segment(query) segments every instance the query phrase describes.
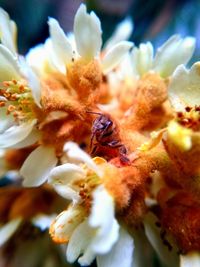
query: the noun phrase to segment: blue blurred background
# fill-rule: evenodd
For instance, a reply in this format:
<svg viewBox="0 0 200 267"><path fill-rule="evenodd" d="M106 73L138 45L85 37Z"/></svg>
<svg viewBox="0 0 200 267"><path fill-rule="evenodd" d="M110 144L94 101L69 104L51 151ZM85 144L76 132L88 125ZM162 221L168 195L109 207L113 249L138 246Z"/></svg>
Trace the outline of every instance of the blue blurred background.
<svg viewBox="0 0 200 267"><path fill-rule="evenodd" d="M48 36L48 29L47 22L48 16L56 17L66 32L73 30L73 19L76 11L81 2L85 2L90 10L94 10L100 18L102 22L103 34L104 41L109 37L117 24L127 16L131 16L135 25L131 40L137 45L141 42L149 40L153 42L154 46L157 47L173 34L178 33L184 36L189 35L197 37L197 45L193 61L200 59L200 40L199 42L200 22L199 12L200 10L200 0L148 0L89 0L85 1L77 0L0 0L0 6L4 8L16 22L18 26L18 36L19 52L23 54L27 52L29 48L44 41Z"/></svg>

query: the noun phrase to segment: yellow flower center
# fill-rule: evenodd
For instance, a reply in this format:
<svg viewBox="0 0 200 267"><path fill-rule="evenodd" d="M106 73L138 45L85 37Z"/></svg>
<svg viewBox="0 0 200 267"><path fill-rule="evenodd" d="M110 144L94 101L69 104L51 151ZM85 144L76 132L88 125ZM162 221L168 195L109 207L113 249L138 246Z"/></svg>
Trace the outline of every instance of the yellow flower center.
<svg viewBox="0 0 200 267"><path fill-rule="evenodd" d="M15 122L20 123L26 122L33 119L33 112L34 100L32 96L31 89L27 87L24 81L19 81L13 80L11 81L7 81L3 82L3 87L0 91L0 96L2 97L0 100L0 107L6 107L6 111L7 115L11 114L14 118Z"/></svg>
<svg viewBox="0 0 200 267"><path fill-rule="evenodd" d="M102 183L102 181L100 177L86 166L87 165L83 165L83 168L86 172L86 177L82 179L77 180L73 182L72 187L76 188L76 189L79 193L80 198L81 196L81 204L80 204L86 211L88 214L90 211L92 199L92 194L96 187ZM98 165L103 164L106 162L103 158L97 157L96 157L92 160Z"/></svg>

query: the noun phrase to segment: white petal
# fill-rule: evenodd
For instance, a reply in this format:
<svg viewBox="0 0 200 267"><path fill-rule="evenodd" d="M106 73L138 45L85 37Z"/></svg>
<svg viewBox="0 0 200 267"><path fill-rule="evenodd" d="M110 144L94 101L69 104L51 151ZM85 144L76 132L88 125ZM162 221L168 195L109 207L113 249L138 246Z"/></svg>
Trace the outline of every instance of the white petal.
<svg viewBox="0 0 200 267"><path fill-rule="evenodd" d="M119 83L118 79L122 80L127 79L128 81L130 80L139 78L139 74L137 69L135 57L134 58L135 53L138 49L137 48L133 48L131 52L127 53L122 60L122 62L120 62L119 67L117 70L117 74L119 75L119 79L116 75L116 72L110 72L108 76L109 82L114 88L118 88L119 87Z"/></svg>
<svg viewBox="0 0 200 267"><path fill-rule="evenodd" d="M0 148L3 148L10 147L20 142L26 138L31 132L33 128L36 123L36 120L33 120L33 121L29 123L25 123L18 126L12 126L6 130L6 131L1 134L0 135Z"/></svg>
<svg viewBox="0 0 200 267"><path fill-rule="evenodd" d="M169 99L172 105L175 109L177 111L184 111L186 106L188 106L192 107L196 105L199 105L200 101L200 86L199 88L200 81L200 77L199 73L200 67L200 62L196 62L191 68L191 70L187 70L183 65L178 66L173 75L172 78L169 88Z"/></svg>
<svg viewBox="0 0 200 267"><path fill-rule="evenodd" d="M184 65L179 65L181 66L178 66L173 75L169 86L169 99L172 105L176 111L184 111L187 104L184 102L185 96L182 100L182 94L186 93L185 92L185 88L187 88L189 83L188 74L188 72Z"/></svg>
<svg viewBox="0 0 200 267"><path fill-rule="evenodd" d="M94 228L97 228L97 232L95 236L92 241L91 248L97 253L103 254L108 252L116 241L117 241L119 233L119 226L115 218L114 209L114 201L113 199L108 193L103 186L100 186L94 191L93 196L93 202L90 216L88 221L90 226Z"/></svg>
<svg viewBox="0 0 200 267"><path fill-rule="evenodd" d="M5 12L1 7L0 9L0 37L1 43L5 46L14 54L15 54L16 50L16 25L14 21L10 20L10 18L7 12Z"/></svg>
<svg viewBox="0 0 200 267"><path fill-rule="evenodd" d="M94 260L95 258L95 254L88 248L80 258L79 257L78 263L82 266L87 266L91 264Z"/></svg>
<svg viewBox="0 0 200 267"><path fill-rule="evenodd" d="M42 184L46 181L50 172L52 168L54 168L57 163L57 157L56 159L54 148L50 147L42 146L40 146L37 148L28 156L20 170L20 173L24 179L23 184L23 186L28 187L40 186Z"/></svg>
<svg viewBox="0 0 200 267"><path fill-rule="evenodd" d="M39 78L34 72L28 64L26 63L24 58L22 56L20 59L20 70L24 77L26 78L28 85L31 89L34 100L37 105L37 106L41 108L40 99L41 101L41 86Z"/></svg>
<svg viewBox="0 0 200 267"><path fill-rule="evenodd" d="M73 57L76 57L78 53L77 51L75 37L73 32L68 32L67 35L68 40L71 45L73 51L75 52Z"/></svg>
<svg viewBox="0 0 200 267"><path fill-rule="evenodd" d="M41 136L41 132L36 129L33 129L31 132L25 139L18 143L10 147L14 148L19 149L35 144L38 140L39 140Z"/></svg>
<svg viewBox="0 0 200 267"><path fill-rule="evenodd" d="M14 219L10 221L1 227L0 228L0 246L2 246L15 232L18 228L21 222L22 222L22 218L18 218Z"/></svg>
<svg viewBox="0 0 200 267"><path fill-rule="evenodd" d="M162 240L160 236L160 230L156 225L157 218L151 213L150 213L145 216L144 223L145 232L148 239L151 244L162 261L164 263L169 267L174 266L174 267L178 266L178 264L179 260L177 250L176 252L174 248L172 251L169 250L167 246L164 245Z"/></svg>
<svg viewBox="0 0 200 267"><path fill-rule="evenodd" d="M79 224L83 221L84 217L84 216L81 210L75 207L71 206L65 211L64 211L57 216L55 220L52 224L50 228L50 233L54 240L56 240L59 242L68 242L69 238L70 239L73 232Z"/></svg>
<svg viewBox="0 0 200 267"><path fill-rule="evenodd" d="M1 107L0 110L0 134L7 130L8 128L12 126L13 122L13 116L11 115L7 115L7 107Z"/></svg>
<svg viewBox="0 0 200 267"><path fill-rule="evenodd" d="M85 265L90 265L94 259L95 257L91 250L88 250L88 247L94 234L94 230L88 225L87 220L86 220L78 226L74 231L70 239L68 244L66 253L67 259L70 263L72 263L82 254L84 255L79 259L79 263L84 266ZM81 260L82 257L82 262Z"/></svg>
<svg viewBox="0 0 200 267"><path fill-rule="evenodd" d="M154 71L159 73L162 77L166 77L170 76L178 65L182 64L186 64L190 59L191 58L194 51L195 45L195 39L191 37L189 37L182 39L178 36L174 35L163 44L163 46L158 49L155 57L154 64Z"/></svg>
<svg viewBox="0 0 200 267"><path fill-rule="evenodd" d="M118 24L114 32L110 38L107 41L104 47L104 50L108 50L109 49L116 44L121 41L128 40L133 30L133 22L131 18L132 17L128 17L123 20L123 21Z"/></svg>
<svg viewBox="0 0 200 267"><path fill-rule="evenodd" d="M39 75L43 75L45 72L46 65L48 61L47 58L46 51L44 47L44 44L40 44L30 49L26 55L26 61L33 70Z"/></svg>
<svg viewBox="0 0 200 267"><path fill-rule="evenodd" d="M6 47L0 44L0 82L5 81L9 81L13 79L17 79L16 80L20 79L21 73L20 75L20 70L18 62L17 57L12 54Z"/></svg>
<svg viewBox="0 0 200 267"><path fill-rule="evenodd" d="M87 13L85 4L81 4L75 16L74 23L74 31L77 48L78 53L86 60L88 61L92 60L99 55L102 43L101 34L102 34L100 21L93 11L89 14L87 14Z"/></svg>
<svg viewBox="0 0 200 267"><path fill-rule="evenodd" d="M110 252L104 255L98 255L97 258L97 266L100 267L131 267L134 247L133 239L122 227L120 230L119 238L117 242L113 247Z"/></svg>
<svg viewBox="0 0 200 267"><path fill-rule="evenodd" d="M200 254L197 252L193 252L185 255L180 255L180 267L200 267Z"/></svg>
<svg viewBox="0 0 200 267"><path fill-rule="evenodd" d="M103 59L102 62L102 66L104 73L106 73L113 69L115 67L116 67L125 55L130 49L133 45L133 43L126 41L121 41L121 42L112 47L106 54Z"/></svg>
<svg viewBox="0 0 200 267"><path fill-rule="evenodd" d="M64 145L64 149L63 149L66 153L68 158L76 162L81 162L85 163L88 167L88 168L92 169L100 178L102 176L102 172L100 169L94 162L88 154L81 149L79 147L76 143L72 142L68 142Z"/></svg>
<svg viewBox="0 0 200 267"><path fill-rule="evenodd" d="M66 65L72 62L73 54L73 52L72 47L66 36L64 32L61 28L59 24L56 19L50 18L48 22L49 26L50 33L52 44L54 51L55 55L59 58L58 59L64 66L66 69Z"/></svg>
<svg viewBox="0 0 200 267"><path fill-rule="evenodd" d="M149 42L145 43L147 44L140 44L139 48L134 48L131 53L131 57L133 68L135 73L139 74L141 76L146 73L152 68L153 58L153 47L151 43Z"/></svg>
<svg viewBox="0 0 200 267"><path fill-rule="evenodd" d="M119 235L119 225L116 219L113 219L112 223L110 226L110 231L106 232L108 233L102 232L103 229L99 228L91 243L90 247L92 251L94 251L95 254L103 254L107 253L112 249L113 245L117 242Z"/></svg>
<svg viewBox="0 0 200 267"><path fill-rule="evenodd" d="M61 63L59 59L54 52L52 41L49 37L47 40L46 40L44 45L47 56L48 61L51 71L55 71L56 70L64 74L66 74L66 67L62 62Z"/></svg>
<svg viewBox="0 0 200 267"><path fill-rule="evenodd" d="M85 176L85 174L82 168L74 164L68 163L64 164L63 164L52 169L49 175L49 180L48 178L49 183L56 184L61 184L61 185L70 183L72 180L76 179L80 179L80 178Z"/></svg>
<svg viewBox="0 0 200 267"><path fill-rule="evenodd" d="M93 193L93 204L91 210L91 214L89 218L89 223L91 226L92 227L98 227L109 228L110 222L112 222L112 221L114 217L114 200L104 187L103 185L99 186L98 186Z"/></svg>
<svg viewBox="0 0 200 267"><path fill-rule="evenodd" d="M195 63L194 63L191 68L189 72L189 85L187 89L187 92L184 92L184 97L182 97L187 104L191 106L199 105L200 101L200 85L199 87L200 81L200 61Z"/></svg>
<svg viewBox="0 0 200 267"><path fill-rule="evenodd" d="M38 214L38 215L34 217L31 221L33 225L41 229L41 231L45 231L47 228L48 230L53 220L54 218L55 220L55 215L48 215L42 214Z"/></svg>
<svg viewBox="0 0 200 267"><path fill-rule="evenodd" d="M55 57L55 56L52 50L49 54L48 42L50 42L51 44L51 51L52 49L53 51L52 45L50 38L48 38L45 42L44 44L40 44L30 49L26 55L26 61L31 68L33 69L36 74L40 77L44 75L52 72L56 70L56 68L52 63L51 53Z"/></svg>
<svg viewBox="0 0 200 267"><path fill-rule="evenodd" d="M73 204L73 205L77 204L80 199L80 196L78 192L69 187L65 185L53 185L55 190L58 194L64 198L69 199L67 200L72 200Z"/></svg>

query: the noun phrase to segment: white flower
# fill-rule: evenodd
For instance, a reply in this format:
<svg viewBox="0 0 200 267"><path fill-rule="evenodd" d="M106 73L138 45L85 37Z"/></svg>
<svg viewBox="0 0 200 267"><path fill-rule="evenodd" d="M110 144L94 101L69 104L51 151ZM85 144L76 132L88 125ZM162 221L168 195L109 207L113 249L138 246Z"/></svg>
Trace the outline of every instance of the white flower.
<svg viewBox="0 0 200 267"><path fill-rule="evenodd" d="M111 197L104 188L100 186L94 191L93 196L93 200L92 209L90 214L88 218L82 221L75 229L72 233L67 248L67 260L72 263L78 258L79 263L84 266L86 265L90 265L95 258L99 254L104 254L109 252L115 242L117 241L119 232L119 226L114 216L114 205L113 201Z"/></svg>
<svg viewBox="0 0 200 267"><path fill-rule="evenodd" d="M72 263L77 259L81 266L90 265L96 257L98 267L104 267L117 266L121 267L125 266L130 267L132 262L133 250L133 240L124 228L120 227L115 217L115 205L114 200L104 186L101 180L102 170L100 165L106 162L100 158L93 160L74 143L67 142L64 149L67 151L67 157L77 163L67 163L54 168L50 173L49 177L49 181L60 195L71 200L72 204L56 218L50 229L50 233L55 242L68 242L66 255L68 261ZM79 162L84 162L86 165L76 165Z"/></svg>
<svg viewBox="0 0 200 267"><path fill-rule="evenodd" d="M1 118L0 125L0 148L10 147L23 141L29 134L34 135L32 130L36 131L34 127L37 121L32 113L31 115L31 105L35 104L40 107L40 83L36 75L26 63L23 58L18 56L16 52L15 39L15 25L13 21L9 20L8 14L0 8L0 20L1 24L0 28L1 32L0 57L0 84L1 82L0 99L1 104L0 111ZM33 144L36 141L31 138L27 145ZM26 104L22 104L26 101Z"/></svg>
<svg viewBox="0 0 200 267"><path fill-rule="evenodd" d="M85 178L87 174L88 169L92 170L95 174L97 178L97 183L102 175L102 171L90 157L87 153L80 149L76 143L72 142L67 142L64 146L64 151L69 162L56 167L51 170L48 178L48 182L53 185L56 191L62 196L68 199L73 201L75 203L80 200L79 195L79 189L80 191L79 182L80 180ZM87 167L87 169L82 168L81 163L84 163ZM96 183L96 180L94 185L99 185ZM106 162L103 160L102 158L102 162Z"/></svg>
<svg viewBox="0 0 200 267"><path fill-rule="evenodd" d="M133 250L133 240L124 228L120 228L120 227L114 216L114 203L112 198L108 193L103 186L99 186L93 193L93 199L91 211L89 217L85 218L85 214L78 205L72 206L66 211L62 212L57 218L53 224L50 231L54 239L58 242L68 242L66 254L67 259L71 264L77 259L81 266L90 265L95 258L97 259L97 267L108 267L115 266L124 267L122 266L130 267L132 262Z"/></svg>
<svg viewBox="0 0 200 267"><path fill-rule="evenodd" d="M84 60L85 64L95 59L99 61L103 72L106 73L116 66L120 62L123 57L133 45L131 42L123 41L117 43L109 49L103 57L103 59L100 59L101 48L102 44L102 33L100 21L93 11L89 15L86 10L86 6L82 3L75 16L74 23L74 38L75 42L64 33L56 19L50 18L49 23L50 38L46 41L44 45L44 50L41 46L36 48L36 50L32 49L27 56L29 64L38 70L40 73L41 69L44 74L44 69L47 65L51 68L65 74L68 67L76 60L80 58ZM39 57L39 67L36 66L36 57Z"/></svg>
<svg viewBox="0 0 200 267"><path fill-rule="evenodd" d="M140 44L139 48L134 47L130 54L126 59L121 65L122 70L121 70L123 74L128 76L132 75L138 78L147 73L151 71L152 72L158 73L161 77L165 78L171 76L176 67L181 64L187 64L191 58L194 51L195 45L195 39L191 37L187 37L183 39L178 35L174 35L165 42L162 46L158 48L156 53L154 57L153 50L153 45L149 42Z"/></svg>
<svg viewBox="0 0 200 267"><path fill-rule="evenodd" d="M38 78L31 68L27 64L24 58L18 55L16 51L15 36L15 26L14 22L10 20L8 14L0 8L0 20L1 24L0 28L1 32L0 57L0 84L1 82L0 99L1 104L0 111L0 115L1 119L0 124L0 148L22 148L36 143L40 139L40 134L36 127L37 121L36 117L33 111L33 106L36 105L41 108L40 102L41 94L40 82ZM26 170L22 170L26 173Z"/></svg>

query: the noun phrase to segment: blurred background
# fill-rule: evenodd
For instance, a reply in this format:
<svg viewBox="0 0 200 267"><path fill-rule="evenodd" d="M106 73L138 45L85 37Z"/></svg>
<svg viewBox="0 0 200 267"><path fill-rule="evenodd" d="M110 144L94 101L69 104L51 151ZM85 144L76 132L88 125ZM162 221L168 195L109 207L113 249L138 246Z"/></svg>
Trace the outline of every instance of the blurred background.
<svg viewBox="0 0 200 267"><path fill-rule="evenodd" d="M200 19L199 15L200 7L200 0L140 0L88 0L84 1L78 0L0 0L0 6L4 8L16 22L18 26L18 38L19 52L25 54L29 48L44 41L48 36L48 29L47 22L48 16L54 17L58 19L61 25L66 32L72 31L73 27L73 19L76 11L81 2L85 2L90 10L94 10L101 20L102 24L104 41L110 36L117 24L127 16L130 16L134 22L134 30L130 39L137 45L141 42L149 40L157 47L160 45L173 34L178 33L184 36L189 35L197 37L197 45L193 61L200 59Z"/></svg>

